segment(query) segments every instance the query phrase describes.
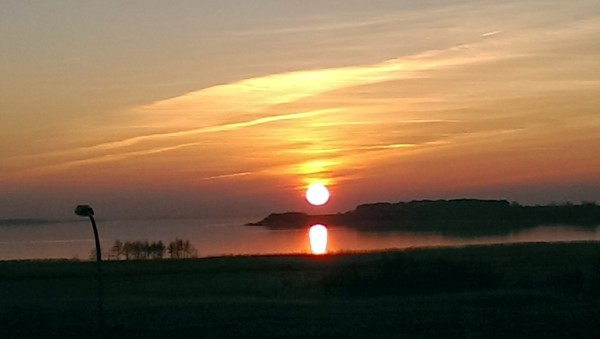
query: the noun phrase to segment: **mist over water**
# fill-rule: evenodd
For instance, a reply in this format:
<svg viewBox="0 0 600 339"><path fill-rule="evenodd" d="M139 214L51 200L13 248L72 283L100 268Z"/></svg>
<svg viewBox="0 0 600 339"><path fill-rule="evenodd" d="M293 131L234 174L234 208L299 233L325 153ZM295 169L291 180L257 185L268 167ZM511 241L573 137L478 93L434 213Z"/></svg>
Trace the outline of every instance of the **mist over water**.
<svg viewBox="0 0 600 339"><path fill-rule="evenodd" d="M107 256L115 240L128 241L158 241L169 242L177 238L189 240L197 250L200 257L225 255L265 254L288 254L311 253L309 234L310 224L305 229L271 230L256 226L244 226L246 219L155 219L151 220L97 220L102 245L103 255ZM326 226L328 231L327 253L334 253L344 251L360 251L439 246L457 246L477 244L532 242L587 241L600 241L600 225L586 228L560 225L542 226L522 230L504 235L465 237L443 235L434 233L396 232L363 232L343 227ZM29 259L78 259L87 260L94 247L93 235L89 222L83 218L81 221L34 224L4 225L0 226L0 260Z"/></svg>

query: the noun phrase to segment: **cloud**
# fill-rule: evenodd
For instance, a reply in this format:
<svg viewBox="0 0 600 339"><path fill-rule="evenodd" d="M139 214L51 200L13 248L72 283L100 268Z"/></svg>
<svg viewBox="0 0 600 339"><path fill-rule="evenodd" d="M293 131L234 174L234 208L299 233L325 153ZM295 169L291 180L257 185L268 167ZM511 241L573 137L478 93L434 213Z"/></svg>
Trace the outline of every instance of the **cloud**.
<svg viewBox="0 0 600 339"><path fill-rule="evenodd" d="M205 181L210 181L215 180L226 179L244 177L256 174L260 172L239 172L237 173L231 173L212 176L204 177L200 178L200 180Z"/></svg>
<svg viewBox="0 0 600 339"><path fill-rule="evenodd" d="M502 33L502 31L500 30L496 31L487 32L480 35L483 37L489 37Z"/></svg>
<svg viewBox="0 0 600 339"><path fill-rule="evenodd" d="M563 78L558 81L547 81L557 61L551 58L537 60L547 54L552 42L569 42L575 36L595 37L599 26L583 20L576 28L559 27L549 31L546 27L521 31L510 29L480 29L476 39L469 42L362 65L294 71L256 77L201 89L179 96L126 110L105 126L97 126L96 142L82 147L12 159L15 164L20 160L35 161L37 168L61 168L121 161L149 155L159 155L187 148L202 149L204 154L222 154L241 155L241 149L253 148L254 156L274 162L274 166L283 166L282 162L293 164L302 163L301 157L341 157L379 151L393 154L434 145L458 144L466 139L454 136L477 135L479 142L487 142L496 130L528 130L531 121L509 119L524 112L498 109L497 102L553 91L564 91L574 88L589 90L597 87L597 79ZM490 131L482 112L495 105L493 113L499 123ZM257 173L229 168L222 173ZM217 174L206 178L232 178L237 175ZM120 130L120 136L114 136L113 130ZM517 81L512 80L517 74L523 76ZM290 158L277 159L282 153ZM375 19L365 25L377 24ZM349 28L342 23L339 29ZM575 46L585 45L588 39ZM533 111L526 116L540 114ZM515 127L515 121L524 126ZM389 23L389 18L380 22Z"/></svg>
<svg viewBox="0 0 600 339"><path fill-rule="evenodd" d="M134 151L102 155L78 160L74 160L56 164L43 167L41 170L51 170L62 169L79 166L104 163L109 162L113 162L130 158L162 153L176 150L187 147L197 146L200 143L186 143L173 146L154 148L138 151Z"/></svg>
<svg viewBox="0 0 600 339"><path fill-rule="evenodd" d="M444 52L429 52L415 57L395 59L370 65L292 72L249 79L192 92L182 96L139 107L122 113L122 118L115 122L122 126L121 130L130 126L131 131L138 135L79 148L43 154L34 156L50 159L60 159L66 157L83 157L87 159L66 161L70 165L89 163L115 161L146 154L166 152L170 149L163 145L151 146L156 149L126 150L144 144L155 142L164 142L177 144L177 140L202 134L232 131L281 121L307 119L318 115L337 113L340 107L321 107L307 111L298 110L280 114L264 113L273 108L319 96L325 93L353 87L421 76L419 72L441 68L466 62L483 61L482 55L446 57ZM243 120L239 118L253 114L254 118ZM337 122L337 124L359 124L359 122ZM113 126L106 126L104 130L110 130ZM170 145L171 149L177 149L177 145ZM238 121L225 122L229 119Z"/></svg>
<svg viewBox="0 0 600 339"><path fill-rule="evenodd" d="M169 139L209 133L213 133L229 131L280 121L299 119L305 118L321 114L328 114L336 111L332 109L326 110L292 113L258 118L246 121L241 121L232 123L228 123L171 132L151 134L133 137L118 141L104 143L93 146L80 149L81 151L113 150L130 146L147 141Z"/></svg>

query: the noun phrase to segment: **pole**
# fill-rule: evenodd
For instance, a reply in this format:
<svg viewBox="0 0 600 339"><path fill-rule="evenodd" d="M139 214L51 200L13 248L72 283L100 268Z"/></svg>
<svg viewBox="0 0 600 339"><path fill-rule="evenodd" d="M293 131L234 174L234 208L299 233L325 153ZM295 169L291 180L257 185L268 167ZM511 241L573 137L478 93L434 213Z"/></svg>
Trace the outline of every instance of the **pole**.
<svg viewBox="0 0 600 339"><path fill-rule="evenodd" d="M98 232L95 220L93 215L89 215L93 230L95 241L96 252L97 272L97 292L98 298L97 302L98 314L98 333L100 338L102 338L104 330L103 291L103 281L102 266L101 249Z"/></svg>
<svg viewBox="0 0 600 339"><path fill-rule="evenodd" d="M74 211L76 215L83 217L89 217L91 222L94 235L96 251L97 273L97 293L98 329L97 334L99 338L103 338L104 326L103 294L103 285L102 262L101 249L99 237L97 228L95 220L93 216L94 212L92 208L88 205L78 205Z"/></svg>

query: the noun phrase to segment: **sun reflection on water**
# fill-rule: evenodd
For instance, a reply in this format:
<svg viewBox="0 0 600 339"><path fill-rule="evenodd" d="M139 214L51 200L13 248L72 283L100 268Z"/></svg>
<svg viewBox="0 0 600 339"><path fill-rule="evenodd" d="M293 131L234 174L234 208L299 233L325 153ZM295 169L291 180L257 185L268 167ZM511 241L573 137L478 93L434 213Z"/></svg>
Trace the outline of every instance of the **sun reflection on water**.
<svg viewBox="0 0 600 339"><path fill-rule="evenodd" d="M312 253L316 255L326 254L327 252L328 233L327 229L324 225L316 224L310 227L309 233L309 237L311 249Z"/></svg>

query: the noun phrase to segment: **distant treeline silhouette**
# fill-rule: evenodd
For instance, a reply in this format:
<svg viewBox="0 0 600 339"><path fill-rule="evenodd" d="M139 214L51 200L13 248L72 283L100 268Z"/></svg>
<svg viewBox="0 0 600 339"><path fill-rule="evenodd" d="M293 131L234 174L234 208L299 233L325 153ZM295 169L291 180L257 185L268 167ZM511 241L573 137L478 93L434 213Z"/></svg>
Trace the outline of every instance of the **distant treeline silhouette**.
<svg viewBox="0 0 600 339"><path fill-rule="evenodd" d="M116 240L110 250L108 257L109 260L138 260L161 259L168 257L168 258L177 259L192 258L197 257L197 251L189 240L184 240L176 238L167 245L161 241L147 242L149 241L126 241Z"/></svg>
<svg viewBox="0 0 600 339"><path fill-rule="evenodd" d="M298 212L275 213L256 223L247 224L254 226L263 226L274 229L303 228L318 223L334 226L344 226L366 231L408 231L437 232L465 236L473 236L505 233L515 230L542 225L559 225L592 226L600 224L600 207L594 202L554 204L539 206L523 206L518 203L501 200L457 199L453 200L424 200L394 203L384 202L359 205L354 210L343 213L324 215L310 215Z"/></svg>

